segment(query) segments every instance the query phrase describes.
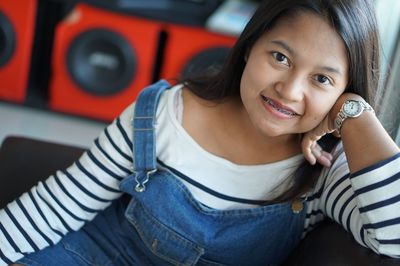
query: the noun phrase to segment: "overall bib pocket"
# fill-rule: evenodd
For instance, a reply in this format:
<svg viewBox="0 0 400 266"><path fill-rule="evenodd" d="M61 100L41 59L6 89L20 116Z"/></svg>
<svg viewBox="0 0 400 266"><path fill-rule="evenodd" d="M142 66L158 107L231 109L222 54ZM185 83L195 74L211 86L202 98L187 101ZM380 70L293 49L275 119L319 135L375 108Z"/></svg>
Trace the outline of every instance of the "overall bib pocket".
<svg viewBox="0 0 400 266"><path fill-rule="evenodd" d="M156 256L174 265L196 265L199 259L204 252L204 249L188 240L164 225L154 217L139 202L132 198L125 212L125 216L130 223L137 231L146 247Z"/></svg>
<svg viewBox="0 0 400 266"><path fill-rule="evenodd" d="M82 262L80 265L105 266L114 265L112 260L116 258L120 255L118 253L110 254L106 254L104 249L103 249L90 237L85 233L81 231L77 231L79 232L74 232L66 236L61 242L67 252L71 253L71 256L78 260Z"/></svg>

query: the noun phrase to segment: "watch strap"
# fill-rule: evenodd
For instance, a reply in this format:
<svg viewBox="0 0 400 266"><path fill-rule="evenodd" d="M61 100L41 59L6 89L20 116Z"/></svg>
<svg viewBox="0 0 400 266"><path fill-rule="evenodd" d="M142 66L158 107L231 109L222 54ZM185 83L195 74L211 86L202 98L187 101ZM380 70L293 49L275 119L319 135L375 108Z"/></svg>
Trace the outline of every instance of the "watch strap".
<svg viewBox="0 0 400 266"><path fill-rule="evenodd" d="M354 118L359 116L365 111L370 111L374 113L375 115L375 113L372 107L366 101L354 100L347 100L342 106L336 117L334 122L335 126L335 128L340 134L340 131L344 121L348 118ZM356 116L348 116L344 111L344 105L350 101L354 101L358 102L361 106L362 107L362 111Z"/></svg>

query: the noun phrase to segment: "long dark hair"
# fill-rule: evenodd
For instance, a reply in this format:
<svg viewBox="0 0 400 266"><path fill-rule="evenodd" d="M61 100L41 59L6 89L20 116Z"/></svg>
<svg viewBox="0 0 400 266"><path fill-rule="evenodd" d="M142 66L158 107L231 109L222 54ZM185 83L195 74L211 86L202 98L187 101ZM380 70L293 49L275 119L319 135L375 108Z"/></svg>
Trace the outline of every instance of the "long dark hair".
<svg viewBox="0 0 400 266"><path fill-rule="evenodd" d="M376 108L375 97L379 82L379 40L375 15L372 3L367 0L265 0L260 5L238 39L221 70L214 74L189 78L183 81L186 87L196 95L207 100L218 102L228 98L240 96L240 81L245 65L245 55L250 50L259 37L274 26L277 20L285 16L289 16L295 12L308 11L323 17L337 32L341 37L345 45L349 62L349 80L345 91L355 93L361 96ZM285 201L296 197L313 187L322 169L321 165L317 164L312 166L305 160L294 173L292 187L283 194L273 200L273 202ZM331 151L339 140L331 135L326 135L318 142L325 150Z"/></svg>

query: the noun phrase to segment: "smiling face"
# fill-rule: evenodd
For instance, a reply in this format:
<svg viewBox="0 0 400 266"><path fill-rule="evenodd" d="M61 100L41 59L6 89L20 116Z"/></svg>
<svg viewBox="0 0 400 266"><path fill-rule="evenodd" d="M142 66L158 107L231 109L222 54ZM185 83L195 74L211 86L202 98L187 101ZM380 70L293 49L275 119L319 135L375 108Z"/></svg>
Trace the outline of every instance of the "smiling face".
<svg viewBox="0 0 400 266"><path fill-rule="evenodd" d="M274 26L260 37L253 46L248 54L245 67L241 78L240 89L242 101L252 123L263 134L269 136L277 136L307 132L317 126L327 114L338 98L344 92L348 79L348 62L346 49L342 40L333 28L321 17L310 12L298 12L293 16L285 16L279 19Z"/></svg>

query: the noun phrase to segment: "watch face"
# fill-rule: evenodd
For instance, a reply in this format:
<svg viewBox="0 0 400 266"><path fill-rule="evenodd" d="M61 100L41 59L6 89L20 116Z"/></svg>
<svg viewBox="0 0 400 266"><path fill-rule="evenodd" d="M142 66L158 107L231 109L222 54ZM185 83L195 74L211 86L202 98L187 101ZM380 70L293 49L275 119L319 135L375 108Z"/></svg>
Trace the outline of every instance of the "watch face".
<svg viewBox="0 0 400 266"><path fill-rule="evenodd" d="M362 108L361 103L360 103L357 101L349 100L348 102L347 100L343 107L343 110L347 116L352 117L359 115L362 111Z"/></svg>

